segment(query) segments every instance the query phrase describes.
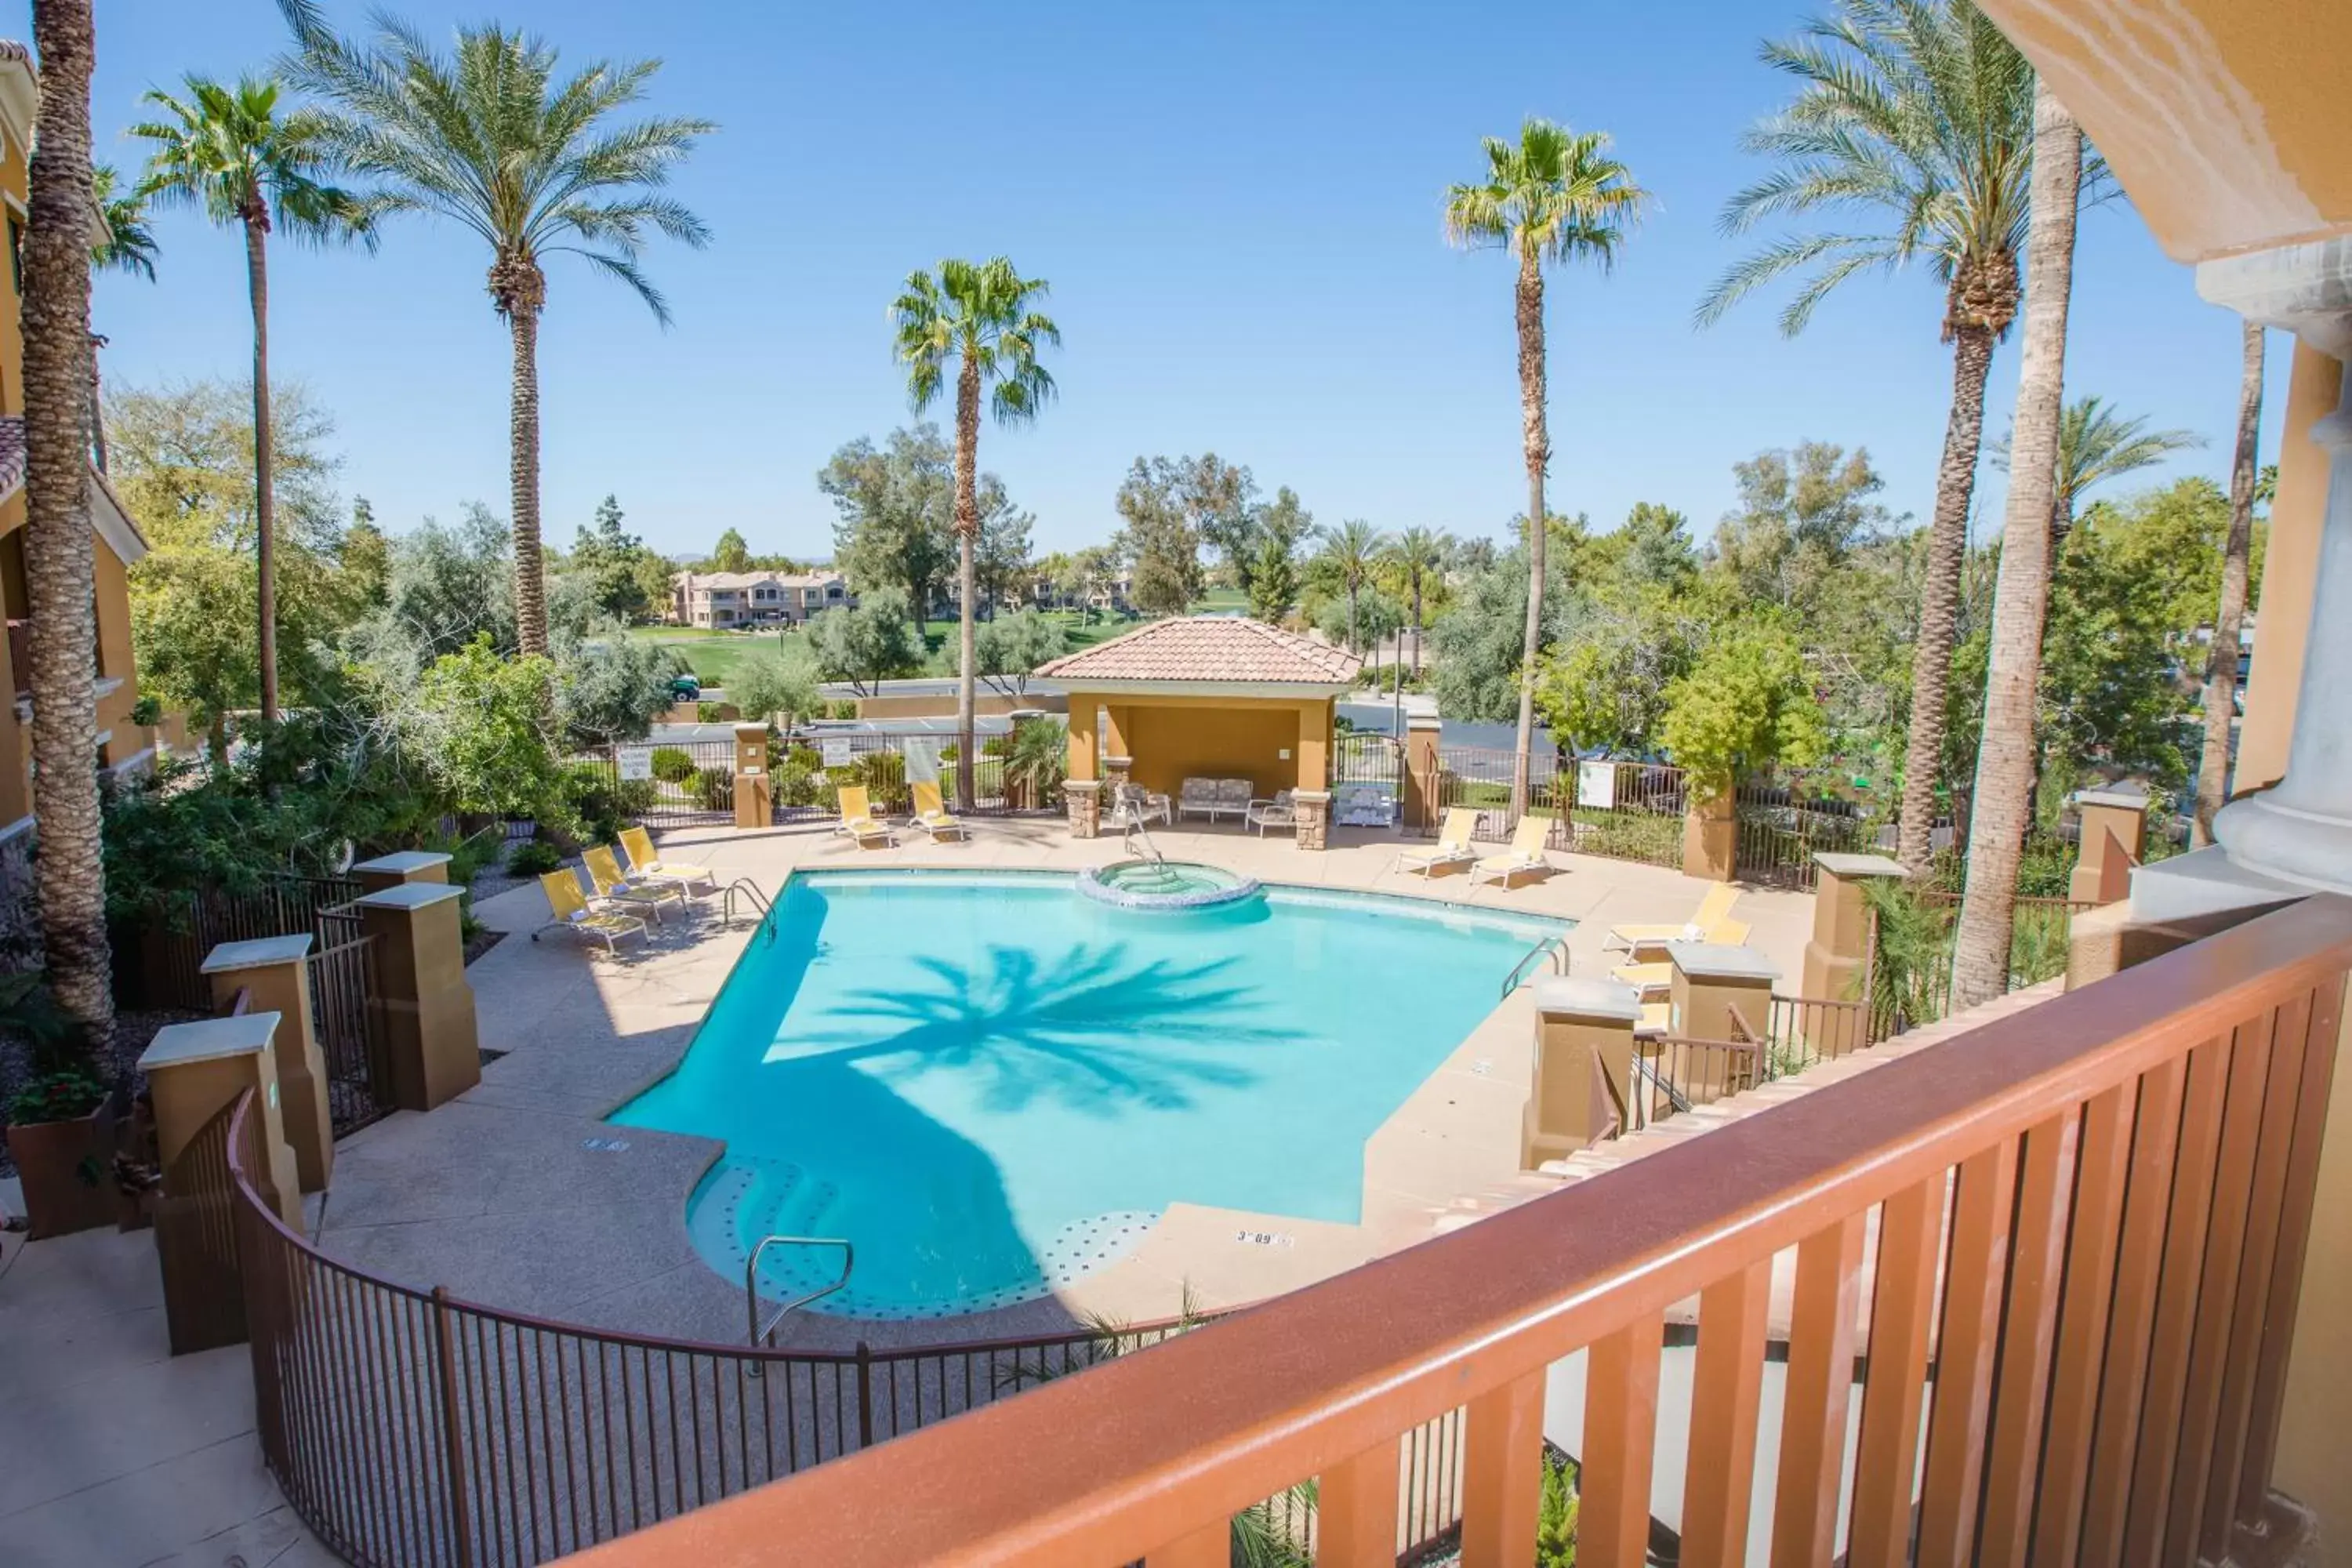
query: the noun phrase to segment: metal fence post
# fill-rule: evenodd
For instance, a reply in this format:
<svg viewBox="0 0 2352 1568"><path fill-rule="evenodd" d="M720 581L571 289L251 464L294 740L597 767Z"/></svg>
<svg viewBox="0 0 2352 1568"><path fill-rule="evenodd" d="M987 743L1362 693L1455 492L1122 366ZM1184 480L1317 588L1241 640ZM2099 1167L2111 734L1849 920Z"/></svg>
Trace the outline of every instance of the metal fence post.
<svg viewBox="0 0 2352 1568"><path fill-rule="evenodd" d="M466 1498L455 1347L448 1331L449 1302L446 1287L437 1286L432 1290L434 1337L440 1378L446 1480L456 1560L460 1568L471 1568L473 1554Z"/></svg>
<svg viewBox="0 0 2352 1568"><path fill-rule="evenodd" d="M860 1450L872 1447L871 1368L871 1352L866 1342L861 1340L856 1346L856 1357L860 1441Z"/></svg>

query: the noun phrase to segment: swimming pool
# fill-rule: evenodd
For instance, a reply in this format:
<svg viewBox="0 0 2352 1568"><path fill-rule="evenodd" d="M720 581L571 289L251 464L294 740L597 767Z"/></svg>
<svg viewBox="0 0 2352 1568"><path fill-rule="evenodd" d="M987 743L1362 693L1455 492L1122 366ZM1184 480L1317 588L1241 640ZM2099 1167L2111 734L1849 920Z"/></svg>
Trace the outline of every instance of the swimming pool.
<svg viewBox="0 0 2352 1568"><path fill-rule="evenodd" d="M1499 983L1528 946L1565 925L1406 899L1273 887L1245 905L1178 914L1121 910L1079 897L1066 874L888 871L796 874L751 942L677 1070L611 1116L614 1122L723 1139L728 1151L689 1198L688 1225L699 1255L722 1276L740 1281L749 1247L766 1234L843 1237L856 1247L851 1286L814 1310L873 1318L935 1317L986 1310L1037 1297L1129 1254L1172 1200L1341 1222L1359 1218L1364 1141L1496 1005ZM839 1255L788 1247L762 1258L762 1288L781 1299L836 1277Z"/></svg>

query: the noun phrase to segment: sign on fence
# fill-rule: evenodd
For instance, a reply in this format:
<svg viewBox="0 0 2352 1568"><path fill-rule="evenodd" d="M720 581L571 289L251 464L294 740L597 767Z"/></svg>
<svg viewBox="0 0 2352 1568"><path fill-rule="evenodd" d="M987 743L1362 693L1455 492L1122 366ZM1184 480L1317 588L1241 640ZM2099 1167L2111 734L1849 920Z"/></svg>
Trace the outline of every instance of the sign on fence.
<svg viewBox="0 0 2352 1568"><path fill-rule="evenodd" d="M1602 810L1614 810L1616 767L1612 761L1603 760L1580 760L1576 800L1579 806Z"/></svg>
<svg viewBox="0 0 2352 1568"><path fill-rule="evenodd" d="M651 780L654 776L652 763L652 749L648 747L628 747L619 751L617 762L618 778L625 782Z"/></svg>
<svg viewBox="0 0 2352 1568"><path fill-rule="evenodd" d="M851 743L846 738L828 738L822 742L822 757L824 766L828 769L845 768L853 765Z"/></svg>

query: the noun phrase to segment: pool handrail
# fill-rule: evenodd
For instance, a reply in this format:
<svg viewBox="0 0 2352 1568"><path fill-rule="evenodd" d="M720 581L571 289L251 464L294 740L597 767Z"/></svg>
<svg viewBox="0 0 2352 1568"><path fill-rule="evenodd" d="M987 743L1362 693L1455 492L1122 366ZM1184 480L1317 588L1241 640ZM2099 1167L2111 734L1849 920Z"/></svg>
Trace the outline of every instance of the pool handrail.
<svg viewBox="0 0 2352 1568"><path fill-rule="evenodd" d="M765 921L772 912L770 902L756 882L747 877L739 877L730 883L724 890L722 900L722 922L731 926L736 895L740 890ZM770 927L770 941L773 940L773 929Z"/></svg>
<svg viewBox="0 0 2352 1568"><path fill-rule="evenodd" d="M750 1343L755 1348L766 1344L776 1328L790 1313L846 1288L854 1269L854 1244L846 1238L772 1234L764 1237L752 1247L746 1264L745 1279ZM760 1322L757 1270L764 1250L772 1245L837 1247L845 1257L840 1279L817 1289L802 1294L780 1306L764 1326Z"/></svg>
<svg viewBox="0 0 2352 1568"><path fill-rule="evenodd" d="M1530 965L1548 954L1552 959L1555 974L1565 976L1569 972L1564 936L1555 933L1541 938L1516 961L1500 989L1497 999L1507 999L1519 987Z"/></svg>

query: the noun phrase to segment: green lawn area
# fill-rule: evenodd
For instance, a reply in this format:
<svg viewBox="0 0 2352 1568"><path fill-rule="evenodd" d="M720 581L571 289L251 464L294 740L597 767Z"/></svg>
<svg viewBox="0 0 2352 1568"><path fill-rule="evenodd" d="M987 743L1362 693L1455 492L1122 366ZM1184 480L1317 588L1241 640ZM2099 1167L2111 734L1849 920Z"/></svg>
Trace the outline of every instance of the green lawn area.
<svg viewBox="0 0 2352 1568"><path fill-rule="evenodd" d="M678 648L685 656L689 667L706 686L724 687L729 674L755 654L772 656L780 643L788 652L798 653L805 640L798 633L750 635L706 628L673 626L644 626L631 628L628 635L634 639Z"/></svg>

